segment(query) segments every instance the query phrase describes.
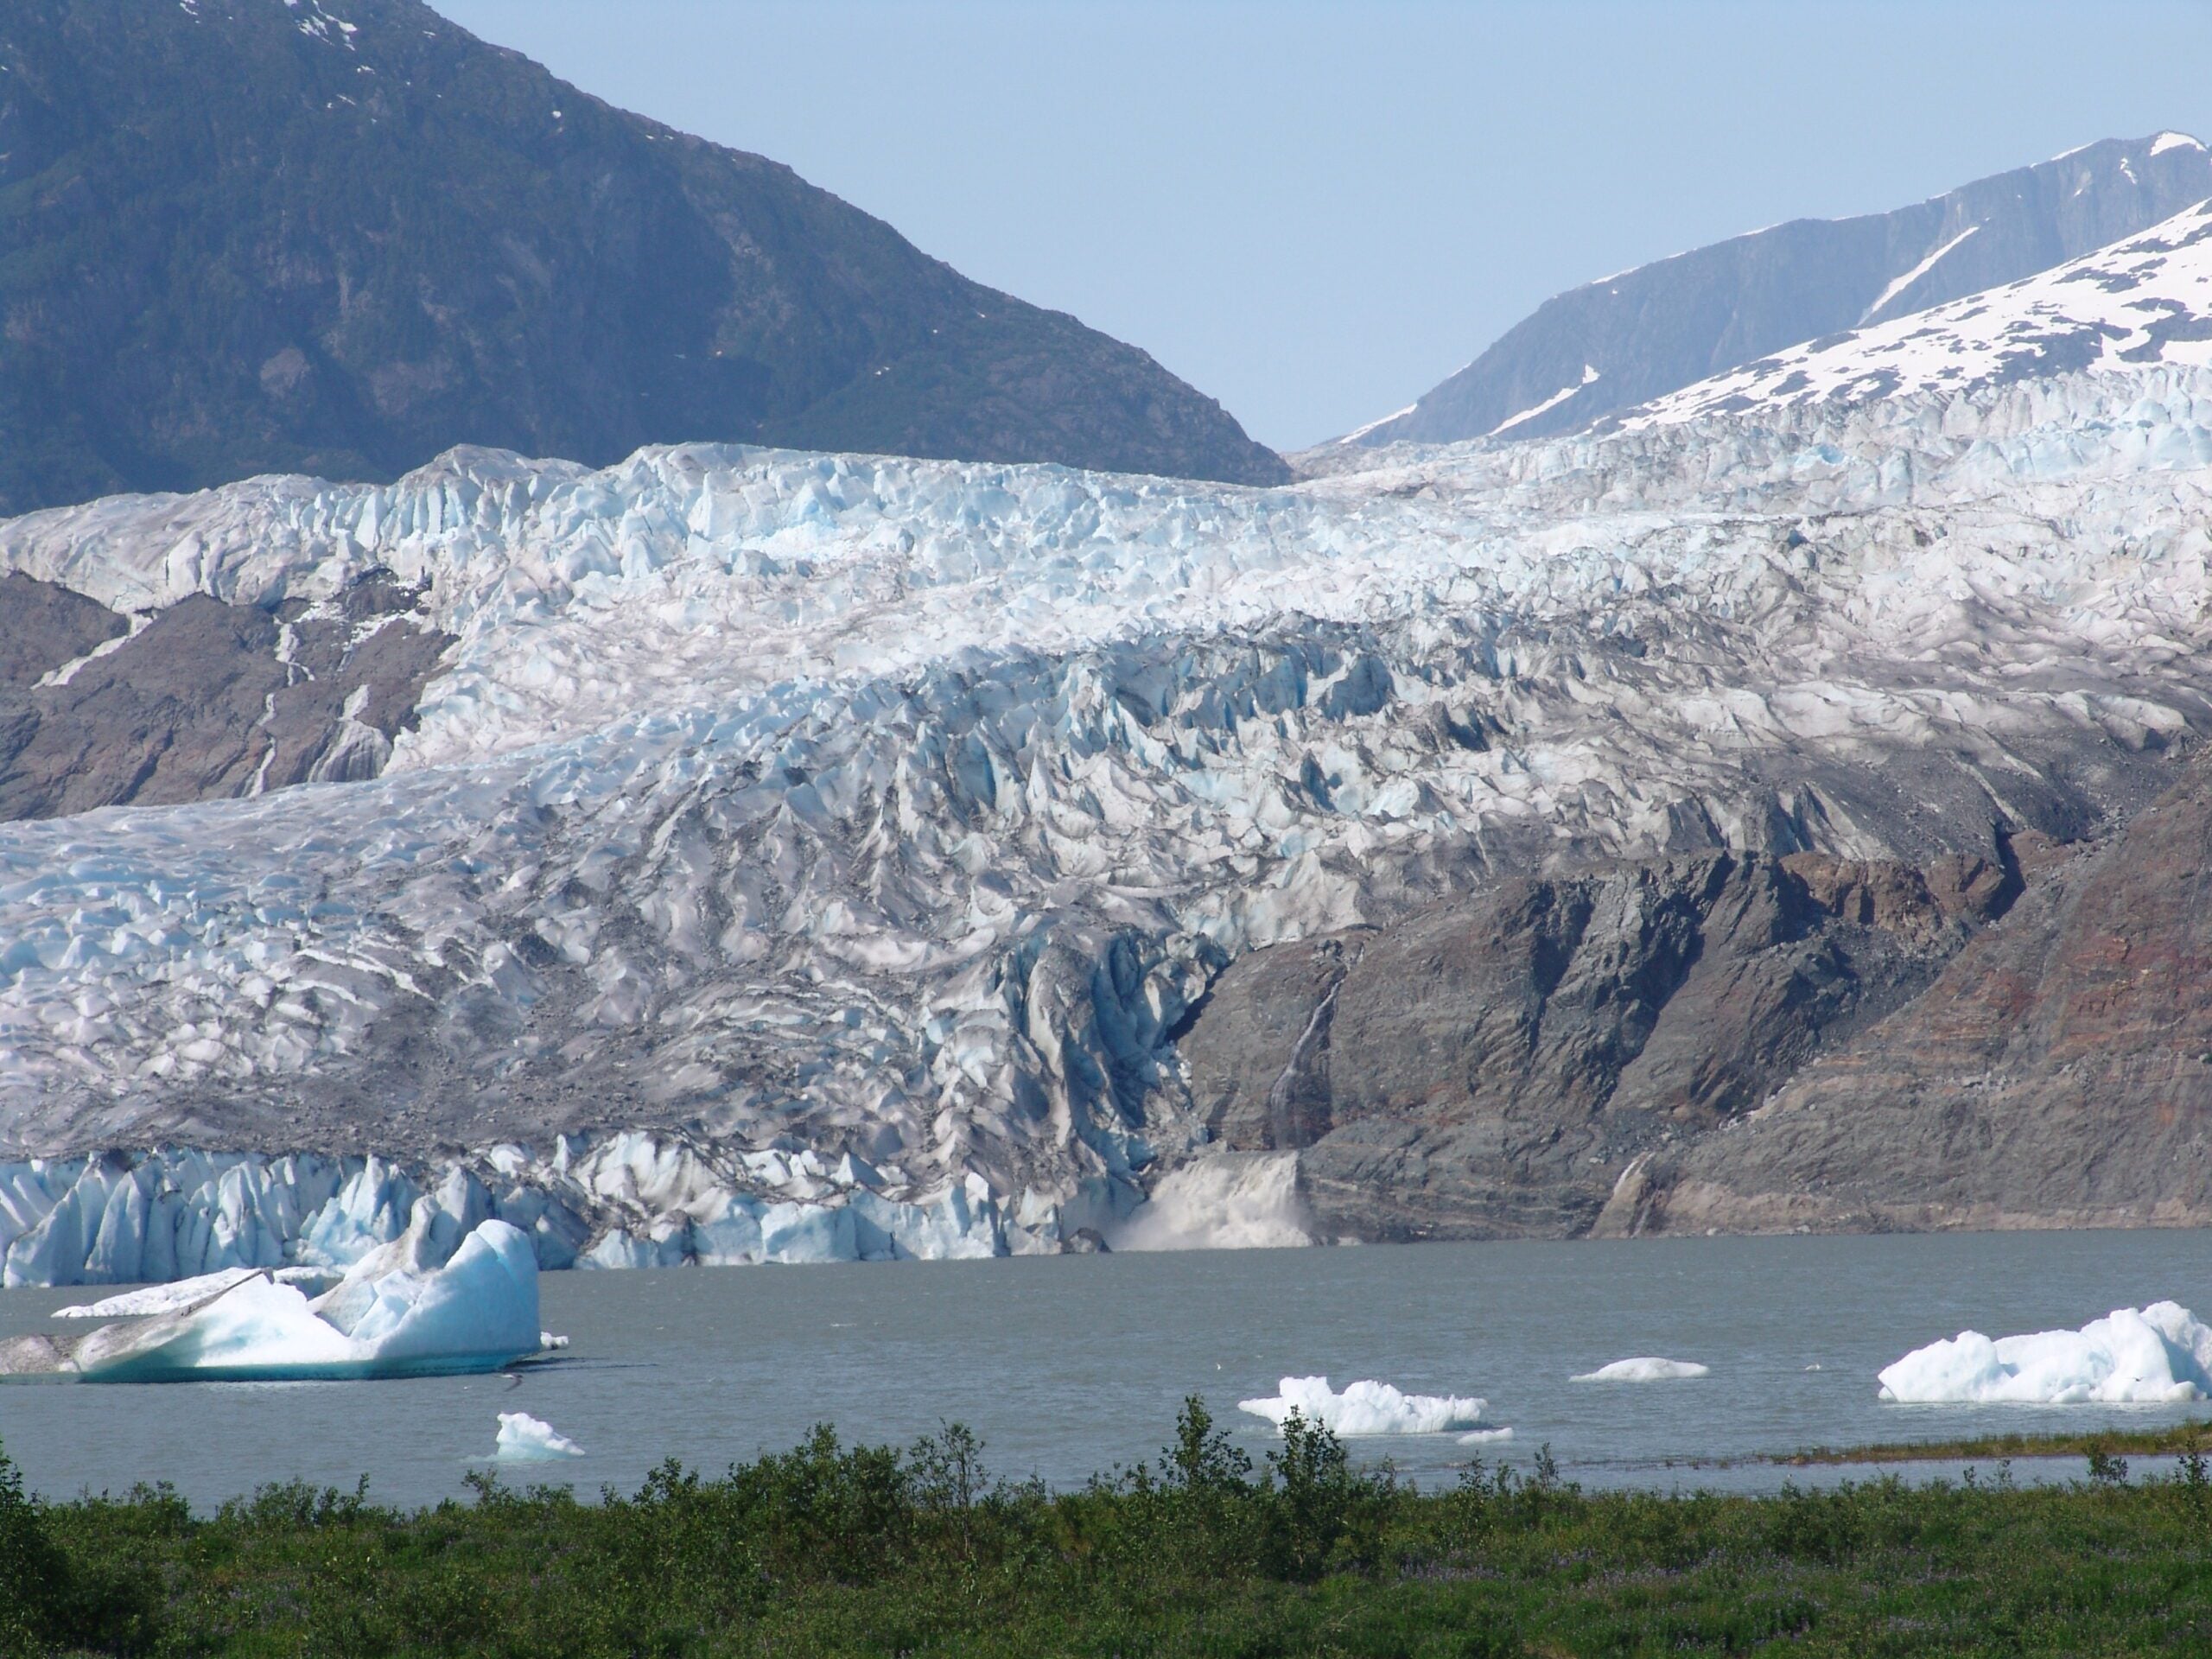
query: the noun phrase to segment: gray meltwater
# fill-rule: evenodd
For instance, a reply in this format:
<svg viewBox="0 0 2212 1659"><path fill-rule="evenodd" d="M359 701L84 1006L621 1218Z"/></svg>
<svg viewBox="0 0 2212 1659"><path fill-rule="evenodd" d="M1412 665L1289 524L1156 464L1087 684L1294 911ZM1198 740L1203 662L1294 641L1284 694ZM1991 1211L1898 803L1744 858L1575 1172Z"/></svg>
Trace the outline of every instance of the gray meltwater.
<svg viewBox="0 0 2212 1659"><path fill-rule="evenodd" d="M504 1465L508 1479L631 1488L669 1455L713 1472L830 1421L848 1440L905 1442L950 1420L976 1429L995 1472L1064 1484L1158 1452L1184 1395L1199 1392L1257 1459L1273 1431L1235 1408L1291 1374L1378 1379L1413 1393L1480 1395L1515 1440L1479 1452L1523 1463L1548 1441L1569 1476L1587 1484L1768 1488L1809 1471L1724 1461L1813 1446L2114 1424L2144 1427L2212 1411L2212 1407L1888 1407L1877 1402L1875 1372L1910 1349L1969 1326L1995 1335L2080 1325L2113 1308L2167 1298L2212 1313L2212 1234L2145 1231L1453 1244L821 1267L559 1274L542 1277L544 1325L574 1339L565 1353L508 1376L273 1384L92 1385L41 1382L0 1388L0 1436L35 1489L54 1498L167 1479L200 1507L280 1479L348 1486L365 1472L372 1498L409 1505L454 1496L492 1451L499 1411L529 1411L586 1447L586 1458ZM1354 1440L1360 1457L1389 1457L1426 1485L1446 1480L1471 1451L1442 1434ZM1569 1376L1632 1355L1707 1363L1703 1380L1577 1385ZM77 1289L0 1293L0 1335L49 1327L52 1309L105 1293Z"/></svg>

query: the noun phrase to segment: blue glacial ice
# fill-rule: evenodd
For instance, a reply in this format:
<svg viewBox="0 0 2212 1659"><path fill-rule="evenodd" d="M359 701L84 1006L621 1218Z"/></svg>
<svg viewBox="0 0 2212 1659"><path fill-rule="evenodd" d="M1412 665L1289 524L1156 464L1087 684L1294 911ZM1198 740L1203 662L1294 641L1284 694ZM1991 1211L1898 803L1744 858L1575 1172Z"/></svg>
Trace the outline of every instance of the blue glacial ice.
<svg viewBox="0 0 2212 1659"><path fill-rule="evenodd" d="M233 603L324 605L373 569L423 586L428 620L457 641L380 777L349 785L0 825L0 1108L16 1135L0 1173L0 1274L9 1285L114 1285L357 1262L432 1217L432 1255L492 1217L520 1230L542 1268L842 1260L1301 1241L1290 1166L1230 1190L1180 1072L1173 1033L1237 952L1402 914L1531 847L1630 858L1694 844L1915 858L2042 810L2024 797L2056 754L2127 767L2212 723L2212 659L2201 649L2212 486L2212 367L2044 378L1972 397L1796 410L1517 444L1364 456L1362 468L1264 492L1068 471L695 446L652 448L601 470L461 449L388 486L262 478L190 496L114 498L0 524L0 565L141 615L198 594ZM392 1037L428 1024L453 1039L449 1109L506 1091L516 1145L449 1146L372 1112L343 1141L404 1157L339 1157L269 1140L300 1101L377 1098ZM255 1107L254 1153L179 1149L206 1126L172 1109L185 1088ZM1885 767L1904 755L1966 804L1954 824L1896 810ZM601 1087L666 1130L562 1111Z"/></svg>

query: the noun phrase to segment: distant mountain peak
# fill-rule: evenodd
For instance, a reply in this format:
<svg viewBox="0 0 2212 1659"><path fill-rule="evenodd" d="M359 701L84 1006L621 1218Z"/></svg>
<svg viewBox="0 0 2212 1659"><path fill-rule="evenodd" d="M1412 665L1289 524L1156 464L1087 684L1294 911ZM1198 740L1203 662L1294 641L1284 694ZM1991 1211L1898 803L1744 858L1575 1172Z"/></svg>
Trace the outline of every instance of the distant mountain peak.
<svg viewBox="0 0 2212 1659"><path fill-rule="evenodd" d="M2212 155L2191 135L2169 130L2133 141L2101 140L2037 165L1984 179L1891 213L1835 220L1797 219L1674 255L1575 288L1552 299L1409 408L1361 428L1343 442L1371 446L1398 441L1448 442L1486 437L1534 438L1586 429L1605 418L1785 350L2027 277L2143 231L2212 194Z"/></svg>

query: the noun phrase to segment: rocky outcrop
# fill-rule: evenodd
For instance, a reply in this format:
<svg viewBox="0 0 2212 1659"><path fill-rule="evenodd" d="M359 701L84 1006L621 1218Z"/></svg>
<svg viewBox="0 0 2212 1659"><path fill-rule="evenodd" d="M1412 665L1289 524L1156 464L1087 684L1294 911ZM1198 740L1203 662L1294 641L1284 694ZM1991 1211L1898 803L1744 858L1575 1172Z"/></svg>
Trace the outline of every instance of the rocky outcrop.
<svg viewBox="0 0 2212 1659"><path fill-rule="evenodd" d="M1814 855L1706 855L1577 877L1516 879L1395 925L1251 952L1220 976L1180 1045L1194 1101L1216 1139L1233 1150L1300 1149L1306 1198L1325 1233L1376 1238L1572 1235L1592 1225L1625 1167L1653 1149L1688 1142L1754 1107L1805 1063L1915 995L1974 929L2005 911L2021 883L2003 843L1987 859L1948 858L1925 869Z"/></svg>
<svg viewBox="0 0 2212 1659"><path fill-rule="evenodd" d="M123 617L61 587L11 574L0 587L0 820L56 817L124 803L170 804L238 797L303 782L347 782L378 776L391 756L392 739L416 725L416 700L453 637L427 625L413 607L422 596L381 573L366 576L321 607L294 600L267 608L193 594L130 626Z"/></svg>
<svg viewBox="0 0 2212 1659"><path fill-rule="evenodd" d="M17 571L0 577L0 698L34 685L50 674L127 630L127 622L105 606L51 582L40 581Z"/></svg>
<svg viewBox="0 0 2212 1659"><path fill-rule="evenodd" d="M1969 943L1925 992L1856 1040L1822 1054L1744 1122L1637 1173L1635 1192L1608 1217L1609 1231L1872 1230L2033 1226L2212 1224L2212 769L2201 763L2171 793L2116 835L2053 863L2003 923Z"/></svg>

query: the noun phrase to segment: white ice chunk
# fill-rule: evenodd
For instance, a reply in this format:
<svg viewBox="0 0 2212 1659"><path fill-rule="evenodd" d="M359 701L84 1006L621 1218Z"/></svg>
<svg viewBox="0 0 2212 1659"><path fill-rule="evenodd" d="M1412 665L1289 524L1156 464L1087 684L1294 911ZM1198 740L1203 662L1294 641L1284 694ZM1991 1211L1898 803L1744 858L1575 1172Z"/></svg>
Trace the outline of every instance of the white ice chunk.
<svg viewBox="0 0 2212 1659"><path fill-rule="evenodd" d="M1703 1363L1649 1357L1637 1357L1611 1363L1591 1372L1576 1375L1570 1380L1580 1382L1637 1382L1706 1377L1711 1369Z"/></svg>
<svg viewBox="0 0 2212 1659"><path fill-rule="evenodd" d="M259 1274L258 1268L238 1268L124 1293L90 1303L73 1305L55 1310L54 1317L68 1319L98 1319L152 1316L183 1311L198 1303L229 1290Z"/></svg>
<svg viewBox="0 0 2212 1659"><path fill-rule="evenodd" d="M2212 1331L2176 1302L2161 1301L2139 1310L2121 1308L2075 1331L2056 1331L1993 1339L1974 1330L1914 1351L1879 1372L1881 1400L1906 1403L2162 1403L2212 1397Z"/></svg>
<svg viewBox="0 0 2212 1659"><path fill-rule="evenodd" d="M1355 1381L1340 1393L1332 1390L1325 1376L1281 1378L1278 1395L1239 1402L1239 1409L1282 1426L1294 1409L1308 1422L1319 1424L1342 1436L1431 1433L1481 1429L1487 1402L1482 1398L1408 1395L1389 1384L1372 1380Z"/></svg>
<svg viewBox="0 0 2212 1659"><path fill-rule="evenodd" d="M522 1412L499 1413L495 1455L505 1460L543 1460L585 1455L584 1449L540 1419Z"/></svg>
<svg viewBox="0 0 2212 1659"><path fill-rule="evenodd" d="M1492 1428L1480 1429L1460 1434L1458 1438L1458 1445L1476 1445L1498 1443L1510 1440L1514 1436L1514 1429L1509 1426Z"/></svg>

